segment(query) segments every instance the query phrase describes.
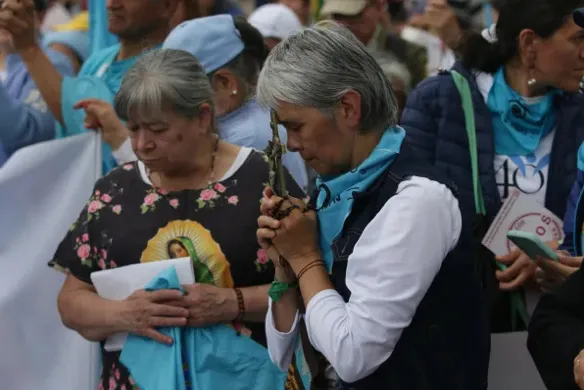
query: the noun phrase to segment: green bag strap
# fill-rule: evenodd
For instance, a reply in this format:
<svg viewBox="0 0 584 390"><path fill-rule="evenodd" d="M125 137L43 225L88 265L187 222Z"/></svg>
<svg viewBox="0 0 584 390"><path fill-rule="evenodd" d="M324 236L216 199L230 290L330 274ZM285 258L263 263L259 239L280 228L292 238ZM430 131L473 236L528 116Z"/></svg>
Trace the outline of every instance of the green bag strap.
<svg viewBox="0 0 584 390"><path fill-rule="evenodd" d="M466 131L469 144L473 185L473 189L476 215L485 216L486 212L481 184L478 169L478 153L476 137L476 128L473 103L469 84L467 79L455 70L451 70L451 75L460 95L464 114ZM529 323L529 317L524 299L520 292L513 292L511 295L511 312L512 328L517 330L517 318L521 319L527 327ZM503 270L508 269L504 264L497 262L499 269Z"/></svg>
<svg viewBox="0 0 584 390"><path fill-rule="evenodd" d="M466 131L469 145L473 183L473 189L475 205L475 210L477 215L486 215L486 209L484 203L483 193L478 170L478 153L476 137L476 129L474 111L474 107L472 101L472 97L468 81L466 78L456 71L452 70L451 73L453 80L460 94L465 120Z"/></svg>

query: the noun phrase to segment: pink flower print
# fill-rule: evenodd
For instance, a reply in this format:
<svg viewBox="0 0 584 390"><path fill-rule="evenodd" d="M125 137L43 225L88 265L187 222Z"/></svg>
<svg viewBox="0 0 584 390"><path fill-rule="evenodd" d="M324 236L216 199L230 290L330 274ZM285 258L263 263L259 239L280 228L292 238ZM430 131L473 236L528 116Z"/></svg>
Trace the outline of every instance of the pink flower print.
<svg viewBox="0 0 584 390"><path fill-rule="evenodd" d="M114 205L112 209L113 213L117 214L118 215L120 214L122 210L122 206L120 205Z"/></svg>
<svg viewBox="0 0 584 390"><path fill-rule="evenodd" d="M124 383L120 388L120 390L126 390L126 386Z"/></svg>
<svg viewBox="0 0 584 390"><path fill-rule="evenodd" d="M78 257L84 260L88 258L90 254L90 246L87 244L83 244L77 249L77 253Z"/></svg>
<svg viewBox="0 0 584 390"><path fill-rule="evenodd" d="M214 199L218 196L216 192L214 190L210 189L206 189L202 191L200 195L200 199L204 201L208 201Z"/></svg>
<svg viewBox="0 0 584 390"><path fill-rule="evenodd" d="M131 170L133 169L133 165L131 164L126 164L122 166L123 169L127 171Z"/></svg>
<svg viewBox="0 0 584 390"><path fill-rule="evenodd" d="M234 195L228 198L228 203L232 205L237 205L239 201L238 196Z"/></svg>
<svg viewBox="0 0 584 390"><path fill-rule="evenodd" d="M77 243L80 243L81 241L79 237L77 237L76 240Z"/></svg>
<svg viewBox="0 0 584 390"><path fill-rule="evenodd" d="M89 239L89 237L87 233L83 234L81 239L83 242L87 242Z"/></svg>
<svg viewBox="0 0 584 390"><path fill-rule="evenodd" d="M98 390L105 390L103 384L101 380L100 381L98 386Z"/></svg>
<svg viewBox="0 0 584 390"><path fill-rule="evenodd" d="M169 203L172 207L176 209L179 205L179 200L177 199L173 199L169 201Z"/></svg>
<svg viewBox="0 0 584 390"><path fill-rule="evenodd" d="M110 268L116 268L117 266L116 262L112 260L110 262Z"/></svg>
<svg viewBox="0 0 584 390"><path fill-rule="evenodd" d="M168 191L164 189L158 189L158 192L162 195L168 195Z"/></svg>
<svg viewBox="0 0 584 390"><path fill-rule="evenodd" d="M100 191L98 190L96 190L94 194L96 195L94 196L99 196L100 195Z"/></svg>
<svg viewBox="0 0 584 390"><path fill-rule="evenodd" d="M92 201L91 201L88 207L88 212L90 213L94 213L102 208L103 204L98 200L94 200Z"/></svg>
<svg viewBox="0 0 584 390"><path fill-rule="evenodd" d="M144 203L148 206L150 206L156 202L160 197L157 193L151 193L147 195L146 196L144 199Z"/></svg>
<svg viewBox="0 0 584 390"><path fill-rule="evenodd" d="M105 258L104 260L104 258L100 258L97 263L99 268L103 270L106 268Z"/></svg>
<svg viewBox="0 0 584 390"><path fill-rule="evenodd" d="M130 376L128 379L128 381L132 386L136 384L134 379Z"/></svg>
<svg viewBox="0 0 584 390"><path fill-rule="evenodd" d="M120 374L120 370L118 369L116 369L114 373L116 380L119 380L121 375Z"/></svg>
<svg viewBox="0 0 584 390"><path fill-rule="evenodd" d="M115 390L116 386L116 382L113 376L110 376L109 381L109 390Z"/></svg>
<svg viewBox="0 0 584 390"><path fill-rule="evenodd" d="M214 186L214 188L217 192L222 193L224 193L226 189L226 187L220 183L216 183Z"/></svg>
<svg viewBox="0 0 584 390"><path fill-rule="evenodd" d="M100 252L102 258L105 259L107 258L107 251L105 249L101 249Z"/></svg>
<svg viewBox="0 0 584 390"><path fill-rule="evenodd" d="M101 196L101 200L106 203L112 202L111 201L112 199L110 195L108 194L104 194Z"/></svg>
<svg viewBox="0 0 584 390"><path fill-rule="evenodd" d="M259 249L256 254L257 256L257 262L260 264L266 264L268 260L268 256L266 250L262 249Z"/></svg>

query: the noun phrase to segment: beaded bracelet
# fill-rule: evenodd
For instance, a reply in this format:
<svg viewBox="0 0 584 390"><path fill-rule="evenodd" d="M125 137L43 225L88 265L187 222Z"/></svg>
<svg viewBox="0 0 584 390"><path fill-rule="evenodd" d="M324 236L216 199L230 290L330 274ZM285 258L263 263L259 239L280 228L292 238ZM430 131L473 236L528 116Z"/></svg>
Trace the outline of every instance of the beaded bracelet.
<svg viewBox="0 0 584 390"><path fill-rule="evenodd" d="M245 315L245 305L242 292L239 288L234 288L235 293L236 293L238 304L238 315L234 321L235 322L237 323L242 321Z"/></svg>

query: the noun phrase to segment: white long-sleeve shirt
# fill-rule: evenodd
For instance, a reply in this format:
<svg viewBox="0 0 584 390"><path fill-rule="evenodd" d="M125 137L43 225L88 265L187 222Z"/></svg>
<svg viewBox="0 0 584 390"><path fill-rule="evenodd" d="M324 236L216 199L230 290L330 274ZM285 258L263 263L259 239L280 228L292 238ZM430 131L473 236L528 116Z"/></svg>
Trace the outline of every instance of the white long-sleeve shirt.
<svg viewBox="0 0 584 390"><path fill-rule="evenodd" d="M353 383L371 374L390 357L403 331L411 322L418 306L432 283L448 253L456 246L461 232L462 219L457 200L445 185L420 177L412 177L399 184L396 195L389 199L380 211L364 230L348 259L346 284L352 295L346 304L337 291L330 289L322 291L313 297L306 308L305 320L309 339L312 345L325 356L342 380ZM288 333L279 332L274 328L271 300L265 324L270 356L273 362L286 372L291 361L299 330L297 313L295 322Z"/></svg>

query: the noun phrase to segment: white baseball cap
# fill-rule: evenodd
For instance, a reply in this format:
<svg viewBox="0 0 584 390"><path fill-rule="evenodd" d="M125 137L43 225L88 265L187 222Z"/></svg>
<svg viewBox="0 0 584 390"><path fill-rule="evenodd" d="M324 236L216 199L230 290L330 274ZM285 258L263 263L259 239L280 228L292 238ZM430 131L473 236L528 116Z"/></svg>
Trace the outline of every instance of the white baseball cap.
<svg viewBox="0 0 584 390"><path fill-rule="evenodd" d="M301 30L303 26L296 14L288 7L282 4L266 4L256 9L248 18L248 22L260 32L264 38L276 38L282 40L291 35L295 34Z"/></svg>
<svg viewBox="0 0 584 390"><path fill-rule="evenodd" d="M323 7L320 12L323 15L328 16L336 14L347 16L355 16L362 12L366 7L368 3L368 0L325 0Z"/></svg>

